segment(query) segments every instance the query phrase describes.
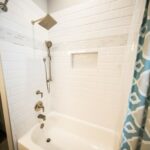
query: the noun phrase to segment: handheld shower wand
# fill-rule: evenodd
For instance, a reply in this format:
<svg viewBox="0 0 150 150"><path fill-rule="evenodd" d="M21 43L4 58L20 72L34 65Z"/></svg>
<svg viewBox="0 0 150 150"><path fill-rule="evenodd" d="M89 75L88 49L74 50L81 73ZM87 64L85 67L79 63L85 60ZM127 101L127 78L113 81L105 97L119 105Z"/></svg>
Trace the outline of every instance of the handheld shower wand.
<svg viewBox="0 0 150 150"><path fill-rule="evenodd" d="M46 43L48 53L48 57L49 71L49 81L52 81L51 70L51 59L50 48L52 47L52 43L53 42L49 41L44 42Z"/></svg>
<svg viewBox="0 0 150 150"><path fill-rule="evenodd" d="M45 65L45 71L46 77L45 75L46 79L46 82L48 93L50 93L50 81L52 81L51 70L51 60L50 49L52 46L52 42L50 41L46 41L45 43L47 47L47 51L48 53L47 58L46 56L43 60ZM47 67L46 63L48 57L48 67Z"/></svg>

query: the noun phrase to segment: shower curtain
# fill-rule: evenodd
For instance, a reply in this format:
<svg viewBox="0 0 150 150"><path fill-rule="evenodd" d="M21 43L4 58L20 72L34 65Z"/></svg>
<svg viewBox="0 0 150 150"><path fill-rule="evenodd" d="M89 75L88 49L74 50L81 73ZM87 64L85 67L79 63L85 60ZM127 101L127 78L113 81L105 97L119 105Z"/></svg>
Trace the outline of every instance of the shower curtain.
<svg viewBox="0 0 150 150"><path fill-rule="evenodd" d="M139 36L138 46L136 62L134 71L134 75L133 80L131 94L130 92L128 111L125 122L123 130L121 148L121 150L150 150L150 0L146 0L146 3L145 10Z"/></svg>

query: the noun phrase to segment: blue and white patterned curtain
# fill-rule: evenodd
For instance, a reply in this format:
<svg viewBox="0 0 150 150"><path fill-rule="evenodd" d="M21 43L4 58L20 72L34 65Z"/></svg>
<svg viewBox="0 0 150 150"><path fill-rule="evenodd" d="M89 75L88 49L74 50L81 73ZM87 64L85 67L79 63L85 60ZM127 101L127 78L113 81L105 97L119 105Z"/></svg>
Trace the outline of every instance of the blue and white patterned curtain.
<svg viewBox="0 0 150 150"><path fill-rule="evenodd" d="M132 88L130 95L129 102L128 112L124 126L123 130L122 141L121 150L150 150L150 0L146 0L145 13L144 11L143 21L141 26L139 39L138 46L137 56L136 61L134 73Z"/></svg>

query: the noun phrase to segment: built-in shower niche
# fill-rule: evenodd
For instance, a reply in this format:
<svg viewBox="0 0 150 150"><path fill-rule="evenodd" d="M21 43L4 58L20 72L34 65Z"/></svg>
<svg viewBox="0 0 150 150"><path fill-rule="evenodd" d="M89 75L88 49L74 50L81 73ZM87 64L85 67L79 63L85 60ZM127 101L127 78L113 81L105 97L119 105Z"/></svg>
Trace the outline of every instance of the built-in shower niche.
<svg viewBox="0 0 150 150"><path fill-rule="evenodd" d="M71 52L71 64L72 68L79 69L88 69L92 68L90 69L94 68L93 69L97 67L98 61L98 51L79 51L77 52Z"/></svg>

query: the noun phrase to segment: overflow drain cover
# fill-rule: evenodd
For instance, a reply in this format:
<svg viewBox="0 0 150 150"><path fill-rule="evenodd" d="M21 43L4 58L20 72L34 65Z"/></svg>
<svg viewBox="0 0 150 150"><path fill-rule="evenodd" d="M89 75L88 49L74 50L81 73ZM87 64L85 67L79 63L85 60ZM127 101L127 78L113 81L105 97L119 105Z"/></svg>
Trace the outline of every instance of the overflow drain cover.
<svg viewBox="0 0 150 150"><path fill-rule="evenodd" d="M48 143L52 140L50 138L47 138L46 142Z"/></svg>

